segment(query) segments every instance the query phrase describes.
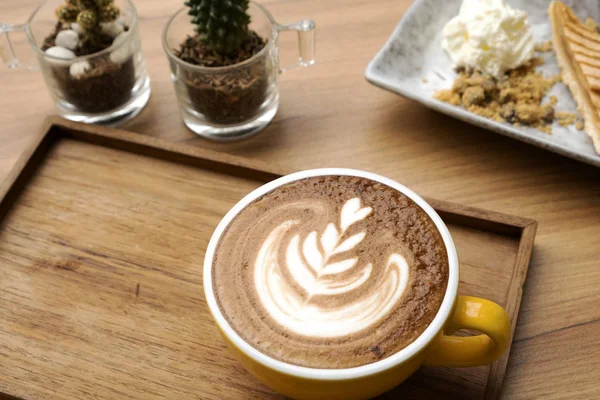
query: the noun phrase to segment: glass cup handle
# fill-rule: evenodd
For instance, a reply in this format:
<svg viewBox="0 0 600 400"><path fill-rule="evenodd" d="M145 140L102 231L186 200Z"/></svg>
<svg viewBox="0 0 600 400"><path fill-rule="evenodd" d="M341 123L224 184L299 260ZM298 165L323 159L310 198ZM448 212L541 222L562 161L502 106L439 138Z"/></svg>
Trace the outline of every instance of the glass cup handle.
<svg viewBox="0 0 600 400"><path fill-rule="evenodd" d="M17 24L13 25L0 23L0 57L7 68L12 69L39 70L39 66L28 65L22 64L18 59L14 50L13 44L11 43L9 33L14 32L25 33L26 24Z"/></svg>
<svg viewBox="0 0 600 400"><path fill-rule="evenodd" d="M299 58L298 62L280 69L280 74L290 69L295 68L300 66L304 67L313 65L315 61L314 59L315 49L315 37L316 23L312 20L300 20L299 22L290 24L281 25L277 25L278 32L289 31L296 31L298 35L298 42Z"/></svg>

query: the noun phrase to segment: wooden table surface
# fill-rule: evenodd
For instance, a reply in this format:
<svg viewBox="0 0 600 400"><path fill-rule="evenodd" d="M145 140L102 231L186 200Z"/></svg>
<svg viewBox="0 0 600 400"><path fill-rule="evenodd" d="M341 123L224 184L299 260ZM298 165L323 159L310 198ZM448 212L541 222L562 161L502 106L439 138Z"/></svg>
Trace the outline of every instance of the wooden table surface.
<svg viewBox="0 0 600 400"><path fill-rule="evenodd" d="M446 117L368 84L362 76L367 64L384 42L412 0L278 0L262 1L281 23L309 17L317 21L317 63L314 67L289 71L280 78L281 108L273 123L257 137L234 144L216 144L198 138L184 126L179 117L166 59L160 41L162 26L182 2L174 0L136 0L153 93L149 105L138 118L123 128L136 132L297 168L336 166L360 168L386 175L407 185L423 195L536 219L540 223L503 391L503 398L600 398L600 289L600 170ZM44 118L54 112L40 73L0 69L0 178L4 178L21 153L39 132ZM0 19L7 23L22 23L37 4L38 0L1 0ZM295 40L294 34L284 34L281 40L283 63L294 60Z"/></svg>

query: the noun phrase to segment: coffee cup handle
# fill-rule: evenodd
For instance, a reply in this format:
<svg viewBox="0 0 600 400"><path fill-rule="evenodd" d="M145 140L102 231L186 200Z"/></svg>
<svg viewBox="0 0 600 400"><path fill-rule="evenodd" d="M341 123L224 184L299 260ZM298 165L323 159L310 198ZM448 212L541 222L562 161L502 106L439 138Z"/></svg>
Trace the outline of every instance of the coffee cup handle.
<svg viewBox="0 0 600 400"><path fill-rule="evenodd" d="M500 357L508 347L510 341L511 325L509 317L505 310L497 304L487 300L466 296L459 296L453 312L443 331L430 347L430 351L424 365L451 367L472 367L492 363ZM466 337L452 335L460 329L471 329L481 332L481 335Z"/></svg>

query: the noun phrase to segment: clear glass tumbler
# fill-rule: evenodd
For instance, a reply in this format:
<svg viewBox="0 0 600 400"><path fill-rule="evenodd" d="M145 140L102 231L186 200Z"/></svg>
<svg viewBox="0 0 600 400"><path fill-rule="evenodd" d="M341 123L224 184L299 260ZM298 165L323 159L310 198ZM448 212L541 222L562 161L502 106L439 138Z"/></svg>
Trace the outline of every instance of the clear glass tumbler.
<svg viewBox="0 0 600 400"><path fill-rule="evenodd" d="M277 113L279 102L278 75L285 70L298 66L308 66L314 64L315 22L311 20L302 20L297 23L286 25L279 25L264 7L251 1L248 12L251 18L250 28L267 40L265 47L249 59L235 65L220 67L206 67L194 65L182 60L175 55L175 51L186 38L194 35L194 27L188 14L188 8L184 7L174 14L165 27L163 34L163 46L169 61L171 73L184 123L194 132L201 136L215 140L235 140L255 134L267 126ZM299 62L289 67L280 70L278 52L278 36L281 31L298 31Z"/></svg>
<svg viewBox="0 0 600 400"><path fill-rule="evenodd" d="M119 22L126 28L125 33L108 48L99 52L66 60L46 54L42 49L45 40L55 29L57 22L55 11L59 5L65 4L65 0L47 0L32 14L26 23L18 25L0 24L1 55L5 65L9 68L42 70L49 92L60 115L71 120L89 123L116 125L134 117L144 108L150 96L150 83L147 73L139 33L137 11L130 0L115 0L115 4L120 8L121 13ZM17 57L11 36L19 32L24 32L31 47L35 53L39 66L27 65ZM77 73L90 68L94 73L85 74Z"/></svg>

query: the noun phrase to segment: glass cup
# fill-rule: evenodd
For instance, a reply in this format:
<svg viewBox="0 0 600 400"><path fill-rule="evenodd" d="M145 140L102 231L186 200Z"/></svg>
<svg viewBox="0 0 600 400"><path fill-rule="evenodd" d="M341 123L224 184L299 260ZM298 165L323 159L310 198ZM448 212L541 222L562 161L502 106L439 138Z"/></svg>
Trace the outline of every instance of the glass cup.
<svg viewBox="0 0 600 400"><path fill-rule="evenodd" d="M194 32L187 6L176 12L166 25L163 34L163 46L169 61L171 73L184 123L194 132L201 136L215 140L232 140L250 136L265 128L275 116L279 105L278 75L285 70L299 66L311 66L314 62L315 22L311 20L302 20L297 23L286 25L279 25L264 7L251 1L248 11L251 18L250 28L267 40L265 47L249 59L235 65L220 67L206 67L194 65L182 60L175 55L175 51L188 36L193 36ZM298 31L299 61L293 65L280 70L278 52L278 36L281 31Z"/></svg>
<svg viewBox="0 0 600 400"><path fill-rule="evenodd" d="M0 42L2 46L0 54L4 63L8 68L38 70L42 71L50 94L59 114L63 117L75 121L116 125L134 117L144 108L150 96L150 83L147 73L139 33L137 11L130 0L115 0L115 4L121 9L119 22L128 30L108 48L96 53L67 60L46 54L42 49L45 40L54 30L57 25L56 8L65 4L65 0L47 0L38 7L24 24L14 25L0 24ZM35 53L39 66L30 65L20 60L16 53L16 43L11 36L19 31L26 35L27 41ZM94 73L86 74L81 72L89 69L92 65Z"/></svg>

